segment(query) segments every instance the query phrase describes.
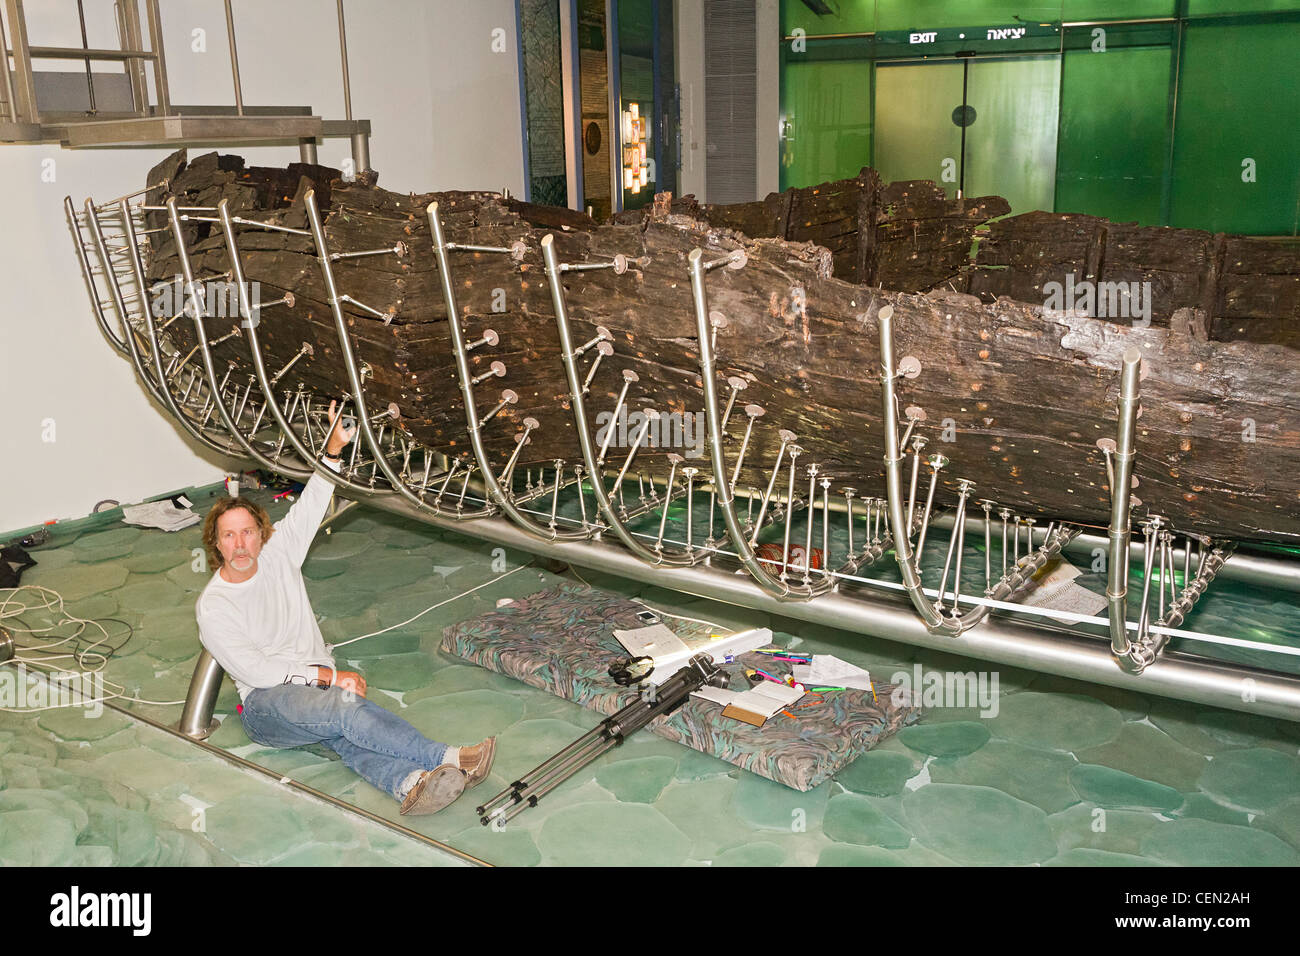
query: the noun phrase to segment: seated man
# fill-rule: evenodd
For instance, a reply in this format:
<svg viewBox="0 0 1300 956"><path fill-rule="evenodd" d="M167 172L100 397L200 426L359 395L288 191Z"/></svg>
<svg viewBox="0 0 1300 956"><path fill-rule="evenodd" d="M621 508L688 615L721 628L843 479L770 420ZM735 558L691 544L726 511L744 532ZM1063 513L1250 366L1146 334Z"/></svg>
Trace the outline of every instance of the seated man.
<svg viewBox="0 0 1300 956"><path fill-rule="evenodd" d="M300 569L333 495L333 483L314 473L287 515L273 526L265 510L244 498L230 497L217 502L206 516L202 539L216 571L198 600L196 610L202 644L234 680L242 702L239 714L248 737L267 747L286 748L321 742L338 753L348 767L401 802L401 814L433 813L452 803L465 789L486 779L494 753L495 737L472 747L451 747L425 738L417 729L388 710L365 699L366 683L358 673L337 670L314 617ZM340 451L356 434L335 424L328 437L323 462L337 473L341 468ZM336 422L335 405L332 401L328 420Z"/></svg>

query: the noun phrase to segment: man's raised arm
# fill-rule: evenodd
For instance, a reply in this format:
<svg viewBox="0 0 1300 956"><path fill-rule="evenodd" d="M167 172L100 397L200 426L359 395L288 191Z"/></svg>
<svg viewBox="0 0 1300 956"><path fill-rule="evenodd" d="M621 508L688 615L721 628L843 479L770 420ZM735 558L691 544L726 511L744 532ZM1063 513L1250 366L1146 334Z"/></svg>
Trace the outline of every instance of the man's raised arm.
<svg viewBox="0 0 1300 956"><path fill-rule="evenodd" d="M305 485L302 493L286 515L274 525L275 537L281 539L281 545L295 566L301 566L324 517L332 498L334 487L332 483L314 472ZM337 473L341 471L340 451L355 437L355 430L343 427L342 422L336 420L336 403L331 401L328 420L334 424L327 440L323 463Z"/></svg>

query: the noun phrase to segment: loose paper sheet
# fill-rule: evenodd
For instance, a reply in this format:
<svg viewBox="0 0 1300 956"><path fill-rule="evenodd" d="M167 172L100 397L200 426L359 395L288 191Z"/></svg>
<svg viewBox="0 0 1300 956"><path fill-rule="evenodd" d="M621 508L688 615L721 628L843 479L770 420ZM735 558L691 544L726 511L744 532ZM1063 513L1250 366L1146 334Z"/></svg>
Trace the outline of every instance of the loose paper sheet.
<svg viewBox="0 0 1300 956"><path fill-rule="evenodd" d="M751 629L715 639L707 635L689 639L682 639L663 624L657 624L649 627L626 630L615 630L614 635L629 653L635 656L651 656L655 662L654 670L648 679L651 684L658 685L686 665L693 656L707 652L716 663L723 663L728 655L733 656L771 643L772 631L766 628Z"/></svg>
<svg viewBox="0 0 1300 956"><path fill-rule="evenodd" d="M1105 597L1074 583L1074 579L1082 572L1069 561L1061 560L1058 565L1038 579L1037 585L1022 602L1027 606L1039 607L1088 615L1098 615L1108 606Z"/></svg>

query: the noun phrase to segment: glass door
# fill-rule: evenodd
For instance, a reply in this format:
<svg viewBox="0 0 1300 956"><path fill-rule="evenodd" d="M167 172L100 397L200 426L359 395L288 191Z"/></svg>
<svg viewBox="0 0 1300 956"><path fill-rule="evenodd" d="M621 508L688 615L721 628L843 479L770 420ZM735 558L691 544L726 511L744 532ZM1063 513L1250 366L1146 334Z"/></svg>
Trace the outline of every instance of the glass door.
<svg viewBox="0 0 1300 956"><path fill-rule="evenodd" d="M950 197L998 194L1008 198L1013 213L1053 209L1056 175L1056 145L1060 76L1058 55L1015 57L965 57L917 62L881 62L876 69L874 164L886 181L929 179L942 186Z"/></svg>

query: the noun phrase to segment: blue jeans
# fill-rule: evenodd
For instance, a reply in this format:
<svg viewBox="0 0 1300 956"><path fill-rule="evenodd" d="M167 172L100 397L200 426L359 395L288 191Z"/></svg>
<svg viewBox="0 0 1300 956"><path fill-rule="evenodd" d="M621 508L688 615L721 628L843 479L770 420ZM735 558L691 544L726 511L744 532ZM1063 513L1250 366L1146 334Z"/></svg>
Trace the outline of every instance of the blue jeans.
<svg viewBox="0 0 1300 956"><path fill-rule="evenodd" d="M252 690L243 701L241 720L248 737L263 746L280 749L321 743L338 753L346 765L376 787L398 799L399 786L412 771L433 769L441 764L448 746L425 738L414 726L377 704L334 686L323 689L297 684L286 684Z"/></svg>

